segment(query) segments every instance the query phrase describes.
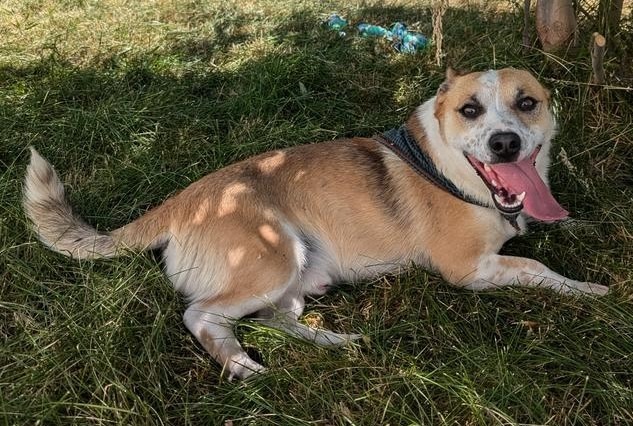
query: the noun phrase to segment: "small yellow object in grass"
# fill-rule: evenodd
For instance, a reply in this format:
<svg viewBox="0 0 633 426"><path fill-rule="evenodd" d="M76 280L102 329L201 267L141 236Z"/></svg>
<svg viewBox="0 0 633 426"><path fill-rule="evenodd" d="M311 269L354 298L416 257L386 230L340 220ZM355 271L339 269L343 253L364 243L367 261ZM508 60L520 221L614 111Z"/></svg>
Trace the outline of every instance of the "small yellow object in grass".
<svg viewBox="0 0 633 426"><path fill-rule="evenodd" d="M324 325L324 321L322 316L317 313L312 312L307 314L304 317L304 321L309 327L314 328L314 329L323 328Z"/></svg>
<svg viewBox="0 0 633 426"><path fill-rule="evenodd" d="M530 335L539 330L540 326L539 322L527 320L523 320L519 322L520 325L527 329L527 334Z"/></svg>

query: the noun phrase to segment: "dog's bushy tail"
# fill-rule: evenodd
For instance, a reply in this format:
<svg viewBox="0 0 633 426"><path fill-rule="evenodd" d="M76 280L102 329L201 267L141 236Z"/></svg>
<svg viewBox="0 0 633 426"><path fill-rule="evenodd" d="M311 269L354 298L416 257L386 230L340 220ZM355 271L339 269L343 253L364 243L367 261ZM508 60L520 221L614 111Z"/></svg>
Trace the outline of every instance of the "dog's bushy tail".
<svg viewBox="0 0 633 426"><path fill-rule="evenodd" d="M35 149L31 147L31 161L27 169L24 187L23 204L27 215L33 223L39 239L53 250L65 255L83 259L115 256L125 249L148 249L156 247L164 242L164 221L156 220L156 212L152 211L129 224L107 234L101 233L74 214L65 196L64 188L53 167Z"/></svg>

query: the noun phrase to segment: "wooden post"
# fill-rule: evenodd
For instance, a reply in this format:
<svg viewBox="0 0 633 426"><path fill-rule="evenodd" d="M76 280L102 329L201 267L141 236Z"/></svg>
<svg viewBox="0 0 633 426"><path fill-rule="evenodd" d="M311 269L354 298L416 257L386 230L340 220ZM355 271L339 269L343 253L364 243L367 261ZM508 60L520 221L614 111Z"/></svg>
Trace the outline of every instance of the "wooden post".
<svg viewBox="0 0 633 426"><path fill-rule="evenodd" d="M524 51L528 49L531 45L530 29L529 16L530 16L531 0L524 0L524 27L522 37L522 43Z"/></svg>
<svg viewBox="0 0 633 426"><path fill-rule="evenodd" d="M433 13L432 17L433 25L433 36L432 34L433 43L435 46L435 57L437 67L441 66L443 53L442 47L443 39L443 27L442 23L443 17L448 5L448 0L439 0L434 3L433 9Z"/></svg>
<svg viewBox="0 0 633 426"><path fill-rule="evenodd" d="M605 83L606 79L603 65L605 52L606 41L605 37L595 31L592 36L592 41L591 54L593 74L592 75L592 83L601 85Z"/></svg>
<svg viewBox="0 0 633 426"><path fill-rule="evenodd" d="M560 50L569 46L573 39L576 29L576 18L571 0L538 0L536 8L536 30L544 51L548 52L552 52Z"/></svg>

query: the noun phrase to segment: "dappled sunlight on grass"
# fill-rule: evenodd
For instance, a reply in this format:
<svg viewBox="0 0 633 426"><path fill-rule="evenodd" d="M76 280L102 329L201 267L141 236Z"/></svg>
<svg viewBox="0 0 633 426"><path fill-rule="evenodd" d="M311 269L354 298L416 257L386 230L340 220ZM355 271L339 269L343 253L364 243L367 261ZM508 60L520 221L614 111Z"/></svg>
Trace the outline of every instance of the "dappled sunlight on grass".
<svg viewBox="0 0 633 426"><path fill-rule="evenodd" d="M20 205L22 181L30 144L54 163L78 212L101 230L119 227L209 172L255 154L273 150L257 164L262 175L273 174L286 160L279 148L348 136L369 136L400 125L418 104L434 95L446 71L435 66L432 50L409 56L396 53L387 41L359 37L352 28L344 38L322 26L322 20L335 10L354 23L365 21L385 26L401 20L429 37L432 29L429 5L419 1L319 2L265 0L128 2L121 0L94 1L8 0L0 4L0 199L0 415L8 424L59 423L175 424L327 424L627 424L633 422L633 325L633 187L633 104L630 90L588 88L590 66L584 46L564 60L547 60L538 49L520 50L522 18L516 2L453 1L445 22L446 63L463 70L510 66L526 68L538 75L556 96L560 132L555 141L551 180L554 192L575 219L561 226L536 225L528 235L510 241L503 252L535 258L570 277L610 284L613 293L603 299L563 297L542 290L508 289L479 294L449 288L437 276L414 268L366 283L342 283L333 293L309 301L305 322L340 332L365 334L365 339L344 349L320 349L246 319L237 327L244 343L271 371L241 384L219 378L220 369L182 325L183 303L164 278L158 254L139 254L98 262L79 262L54 254L35 240ZM223 189L223 206L197 206L190 219L201 222L211 215L230 214L244 189L237 184ZM280 234L265 223L255 228L263 240L274 246ZM611 57L607 67L619 87L631 82L617 73L618 57ZM243 262L243 246L228 254L237 266Z"/></svg>

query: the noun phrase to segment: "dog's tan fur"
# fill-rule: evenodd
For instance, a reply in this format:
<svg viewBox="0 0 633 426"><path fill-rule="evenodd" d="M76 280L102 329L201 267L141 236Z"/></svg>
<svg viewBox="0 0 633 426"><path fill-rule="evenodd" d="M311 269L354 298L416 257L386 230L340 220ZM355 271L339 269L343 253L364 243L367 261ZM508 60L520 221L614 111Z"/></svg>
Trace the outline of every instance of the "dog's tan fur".
<svg viewBox="0 0 633 426"><path fill-rule="evenodd" d="M322 294L335 281L359 279L395 270L412 262L436 270L451 284L476 289L515 284L541 286L563 291L606 293L606 287L566 279L534 260L497 255L503 243L517 232L494 208L480 207L461 201L424 180L395 155L372 139L355 138L291 148L262 154L210 174L131 223L108 234L100 234L73 214L65 199L63 187L52 167L34 149L25 184L25 208L43 242L58 252L80 258L110 257L123 250L164 247L166 271L174 286L186 296L190 304L183 318L187 326L209 353L234 376L245 377L263 368L244 353L230 328L235 319L256 312L267 324L322 344L342 344L359 336L310 329L296 320L303 310L305 294ZM455 110L484 86L496 93L498 103L511 103L519 89L540 100L539 110L530 116L518 114L508 107L507 114L516 114L529 131L541 136L543 148L536 167L546 179L549 144L555 126L549 107L549 93L526 71L507 69L492 74L476 73L458 76L450 71L437 96L420 107L407 122L410 131L446 176L472 197L489 204L490 192L455 147L472 125L457 114ZM462 143L476 143L471 138Z"/></svg>

